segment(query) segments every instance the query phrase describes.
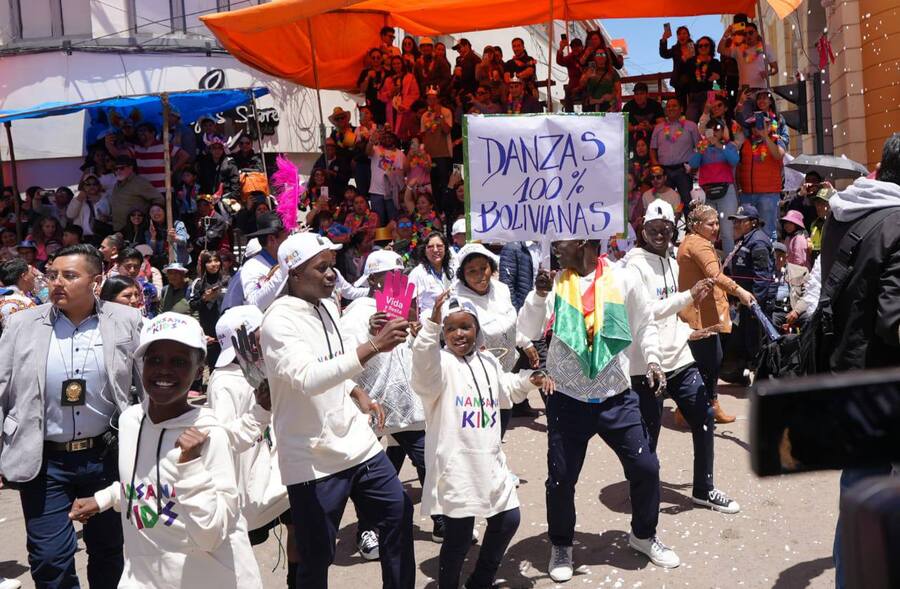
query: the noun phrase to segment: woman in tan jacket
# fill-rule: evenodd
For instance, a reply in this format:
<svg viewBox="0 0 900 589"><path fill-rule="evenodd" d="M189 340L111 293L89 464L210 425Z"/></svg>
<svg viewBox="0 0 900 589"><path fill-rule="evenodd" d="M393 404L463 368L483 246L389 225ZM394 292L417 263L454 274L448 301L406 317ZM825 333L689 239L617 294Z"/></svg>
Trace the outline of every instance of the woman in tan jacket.
<svg viewBox="0 0 900 589"><path fill-rule="evenodd" d="M732 327L729 310L728 295L736 297L743 304L749 306L755 300L752 294L741 287L733 280L724 274L721 263L713 245L719 232L719 217L717 211L708 205L699 205L692 210L688 218L688 234L678 249L677 260L679 267L679 291L688 290L701 279L711 278L716 282L712 295L683 309L678 315L695 330L689 346L706 385L717 423L731 423L736 417L725 414L719 405L716 391L719 369L723 356L719 333L730 333Z"/></svg>

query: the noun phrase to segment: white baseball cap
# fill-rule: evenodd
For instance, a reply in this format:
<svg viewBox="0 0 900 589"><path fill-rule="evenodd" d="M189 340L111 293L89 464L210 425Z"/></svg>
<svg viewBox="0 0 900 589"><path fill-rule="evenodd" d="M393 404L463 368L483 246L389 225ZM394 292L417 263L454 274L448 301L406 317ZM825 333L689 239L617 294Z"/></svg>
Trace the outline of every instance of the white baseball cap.
<svg viewBox="0 0 900 589"><path fill-rule="evenodd" d="M197 320L187 315L173 312L165 312L145 322L142 327L138 347L135 353L135 358L141 359L149 346L156 341L174 341L202 351L205 358L206 350L206 337L201 326Z"/></svg>
<svg viewBox="0 0 900 589"><path fill-rule="evenodd" d="M395 252L390 250L377 250L371 252L366 260L362 276L354 283L354 286L362 287L366 286L370 275L394 270L398 270L402 271L404 267L403 261L401 256Z"/></svg>
<svg viewBox="0 0 900 589"><path fill-rule="evenodd" d="M291 234L278 248L278 262L285 277L293 269L299 266L323 251L330 250L339 250L343 246L334 243L326 237L310 232Z"/></svg>
<svg viewBox="0 0 900 589"><path fill-rule="evenodd" d="M242 305L229 308L223 313L216 324L216 336L220 345L221 351L214 368L222 368L235 360L236 352L232 343L232 338L242 326L246 328L247 332L251 333L260 327L263 317L262 311L256 305Z"/></svg>
<svg viewBox="0 0 900 589"><path fill-rule="evenodd" d="M466 227L466 220L463 216L463 218L458 219L453 223L452 228L451 235L455 235L461 233L466 233L467 228Z"/></svg>
<svg viewBox="0 0 900 589"><path fill-rule="evenodd" d="M262 251L262 247L258 239L259 238L251 238L247 243L245 247L244 256L245 259L248 259L257 255Z"/></svg>
<svg viewBox="0 0 900 589"><path fill-rule="evenodd" d="M672 206L664 200L660 199L656 199L647 206L644 218L644 223L656 220L665 220L675 225L675 215Z"/></svg>

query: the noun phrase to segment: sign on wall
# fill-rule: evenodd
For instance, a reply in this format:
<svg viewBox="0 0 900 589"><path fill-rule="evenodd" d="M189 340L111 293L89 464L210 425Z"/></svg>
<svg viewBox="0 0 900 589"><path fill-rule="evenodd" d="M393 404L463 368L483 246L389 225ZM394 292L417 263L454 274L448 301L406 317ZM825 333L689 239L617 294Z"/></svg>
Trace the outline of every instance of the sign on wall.
<svg viewBox="0 0 900 589"><path fill-rule="evenodd" d="M589 238L603 239L626 230L626 118L621 112L605 114L507 116L467 115L464 120L464 138L466 158L466 200L470 239L488 242L501 242L525 240L542 241Z"/></svg>

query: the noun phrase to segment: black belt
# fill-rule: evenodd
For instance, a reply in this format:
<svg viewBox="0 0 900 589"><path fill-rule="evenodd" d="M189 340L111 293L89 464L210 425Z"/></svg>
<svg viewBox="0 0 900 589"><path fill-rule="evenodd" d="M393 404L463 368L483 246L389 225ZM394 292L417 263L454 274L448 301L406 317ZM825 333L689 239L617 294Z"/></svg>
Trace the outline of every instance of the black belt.
<svg viewBox="0 0 900 589"><path fill-rule="evenodd" d="M106 446L104 435L96 436L96 437L73 440L66 442L60 442L44 441L44 447L45 451L58 452L78 452L95 448L102 448Z"/></svg>

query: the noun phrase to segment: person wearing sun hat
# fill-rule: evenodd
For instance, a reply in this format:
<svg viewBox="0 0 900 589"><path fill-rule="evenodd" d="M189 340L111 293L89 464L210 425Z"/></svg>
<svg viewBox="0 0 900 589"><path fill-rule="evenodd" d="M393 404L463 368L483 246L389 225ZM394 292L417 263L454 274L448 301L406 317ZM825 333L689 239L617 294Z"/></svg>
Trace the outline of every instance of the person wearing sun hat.
<svg viewBox="0 0 900 589"><path fill-rule="evenodd" d="M280 291L285 295L275 300L265 312L260 332L260 343L271 392L273 427L279 442L279 461L283 481L288 488L293 521L304 523L296 529L300 560L297 577L297 587L327 587L328 569L334 558L339 515L351 494L362 519L373 524L377 530L383 585L411 589L416 582L412 537L412 505L369 424L370 412L380 413L366 393L352 381L377 354L386 353L407 339L408 321L397 319L387 322L382 330L361 343L351 339L339 323L339 310L331 299L336 283L334 252L342 247L315 233L300 233L289 236L278 248L278 265L285 278Z"/></svg>
<svg viewBox="0 0 900 589"><path fill-rule="evenodd" d="M68 516L81 523L111 508L120 513L124 535L125 566L120 583L122 587L171 587L262 588L259 570L247 536L247 524L242 514L235 464L228 435L210 408L190 406L187 396L192 383L202 372L206 351L206 337L197 319L177 313L164 313L144 323L134 358L140 366L145 395L144 401L125 410L119 418L119 480L91 497L76 499Z"/></svg>
<svg viewBox="0 0 900 589"><path fill-rule="evenodd" d="M257 231L246 236L250 238L256 238L262 247L258 254L247 258L240 270L242 290L244 299L242 303L257 305L263 311L271 304L283 286L285 277L277 268L277 254L280 246L287 237L287 232L280 216L275 212L267 212L257 217Z"/></svg>
<svg viewBox="0 0 900 589"><path fill-rule="evenodd" d="M443 195L447 187L452 169L452 162L453 150L451 132L453 125L453 113L440 103L440 88L436 85L426 86L425 98L427 109L422 115L420 127L422 144L432 160L431 177L432 194Z"/></svg>
<svg viewBox="0 0 900 589"><path fill-rule="evenodd" d="M810 269L812 264L811 245L805 226L802 212L798 210L790 210L781 218L782 228L785 236L783 242L787 249L787 262L796 265Z"/></svg>

